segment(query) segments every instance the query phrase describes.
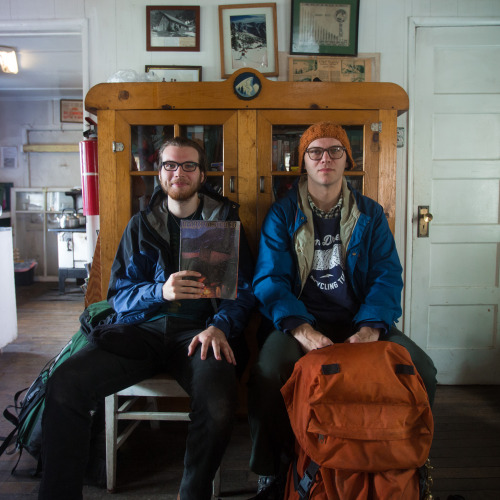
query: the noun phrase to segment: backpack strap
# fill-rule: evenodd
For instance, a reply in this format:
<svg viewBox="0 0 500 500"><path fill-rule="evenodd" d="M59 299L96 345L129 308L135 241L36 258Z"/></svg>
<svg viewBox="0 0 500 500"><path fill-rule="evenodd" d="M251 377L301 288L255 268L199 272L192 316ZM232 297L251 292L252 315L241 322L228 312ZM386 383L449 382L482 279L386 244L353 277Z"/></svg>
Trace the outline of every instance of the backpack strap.
<svg viewBox="0 0 500 500"><path fill-rule="evenodd" d="M301 500L309 497L310 490L316 481L316 475L318 471L320 466L315 462L312 459L304 473L303 477L299 479L297 468L297 459L295 459L293 463L293 475L294 485L295 491L297 491Z"/></svg>
<svg viewBox="0 0 500 500"><path fill-rule="evenodd" d="M8 410L12 409L10 408L16 408L14 409L19 410L18 406L9 405L6 409L5 407L3 414L4 418L14 425L17 429L20 423L18 417Z"/></svg>
<svg viewBox="0 0 500 500"><path fill-rule="evenodd" d="M0 447L0 456L5 452L8 447L15 437L17 430L18 430L16 426L10 433L7 437L5 437L3 442L1 446Z"/></svg>

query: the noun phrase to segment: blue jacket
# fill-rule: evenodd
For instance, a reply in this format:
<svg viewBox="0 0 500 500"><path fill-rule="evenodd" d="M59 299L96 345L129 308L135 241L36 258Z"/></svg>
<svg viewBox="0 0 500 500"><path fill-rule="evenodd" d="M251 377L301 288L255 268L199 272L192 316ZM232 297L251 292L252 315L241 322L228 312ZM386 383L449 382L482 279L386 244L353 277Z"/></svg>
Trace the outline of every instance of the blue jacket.
<svg viewBox="0 0 500 500"><path fill-rule="evenodd" d="M178 266L178 256L171 256L169 241L162 238L153 226L152 211L153 205L162 201L166 195L157 187L147 209L133 216L126 227L118 248L112 267L107 299L116 312L115 323L137 323L145 321L156 315L165 302L162 293L162 287L170 275ZM245 328L248 316L255 304L255 299L251 286L251 279L253 271L253 261L242 226L240 232L240 249L237 300L218 300L212 299L215 306L213 316L208 318L206 324L215 326L223 331L228 339L239 336ZM202 216L204 220L234 221L238 219L238 205L226 198L205 189L200 196L204 197Z"/></svg>
<svg viewBox="0 0 500 500"><path fill-rule="evenodd" d="M253 282L254 292L260 303L260 311L274 323L275 327L282 330L282 321L288 317L294 317L314 325L315 319L300 299L301 292L312 266L314 251L314 232L311 209L307 200L307 179L304 175L285 196L271 206L262 227L258 258ZM360 306L353 320L354 325L367 322L382 322L390 328L401 314L402 269L398 256L394 240L382 208L379 204L352 189L343 178L343 196L344 202L341 214L341 236L343 257L346 267L345 271Z"/></svg>

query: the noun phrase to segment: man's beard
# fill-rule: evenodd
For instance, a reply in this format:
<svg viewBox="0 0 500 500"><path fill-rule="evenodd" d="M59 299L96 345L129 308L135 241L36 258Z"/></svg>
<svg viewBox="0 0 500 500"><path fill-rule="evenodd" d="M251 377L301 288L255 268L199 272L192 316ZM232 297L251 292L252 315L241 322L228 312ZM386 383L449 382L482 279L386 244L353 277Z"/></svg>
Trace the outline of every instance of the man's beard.
<svg viewBox="0 0 500 500"><path fill-rule="evenodd" d="M173 188L168 185L167 181L160 183L163 191L168 196L172 199L178 201L186 201L192 198L199 190L201 186L201 174L197 181L193 181L192 185L187 185L183 186L180 190L177 188Z"/></svg>

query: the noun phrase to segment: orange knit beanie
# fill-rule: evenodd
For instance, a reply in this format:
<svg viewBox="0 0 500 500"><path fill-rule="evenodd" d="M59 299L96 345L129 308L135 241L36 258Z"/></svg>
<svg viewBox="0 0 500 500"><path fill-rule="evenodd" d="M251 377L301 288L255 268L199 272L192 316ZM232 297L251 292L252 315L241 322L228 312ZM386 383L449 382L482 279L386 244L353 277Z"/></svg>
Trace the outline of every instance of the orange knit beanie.
<svg viewBox="0 0 500 500"><path fill-rule="evenodd" d="M331 122L323 121L311 125L302 135L299 144L298 152L299 164L303 171L305 170L303 163L304 154L310 144L317 139L322 138L334 138L340 141L346 149L347 159L347 170L352 169L355 165L352 154L350 143L345 130L340 126Z"/></svg>

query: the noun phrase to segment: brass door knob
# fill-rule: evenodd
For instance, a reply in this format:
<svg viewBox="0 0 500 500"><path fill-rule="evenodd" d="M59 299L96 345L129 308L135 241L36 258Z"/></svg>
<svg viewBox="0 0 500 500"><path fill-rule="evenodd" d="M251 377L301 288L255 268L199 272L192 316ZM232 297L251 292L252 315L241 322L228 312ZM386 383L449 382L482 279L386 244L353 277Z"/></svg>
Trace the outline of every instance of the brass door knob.
<svg viewBox="0 0 500 500"><path fill-rule="evenodd" d="M429 206L418 206L418 224L417 237L421 238L422 237L429 237L429 222L433 220L433 216L429 211Z"/></svg>

